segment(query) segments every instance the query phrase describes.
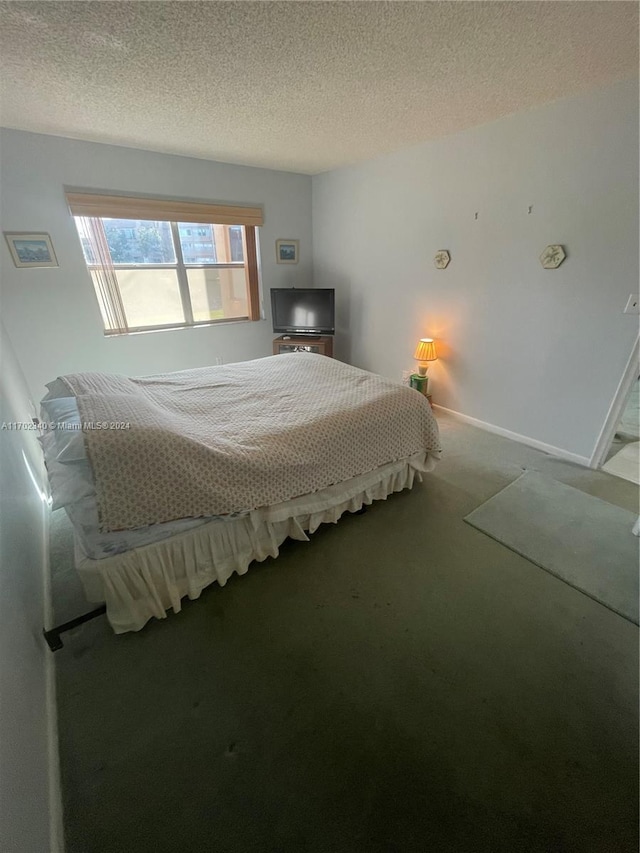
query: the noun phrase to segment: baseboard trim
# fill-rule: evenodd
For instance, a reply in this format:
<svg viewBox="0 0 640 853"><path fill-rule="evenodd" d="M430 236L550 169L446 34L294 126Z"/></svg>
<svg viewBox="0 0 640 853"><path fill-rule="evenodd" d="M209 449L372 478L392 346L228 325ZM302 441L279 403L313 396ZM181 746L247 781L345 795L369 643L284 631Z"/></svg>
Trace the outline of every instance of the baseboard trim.
<svg viewBox="0 0 640 853"><path fill-rule="evenodd" d="M459 419L464 422L489 432L526 445L562 459L576 463L589 468L589 458L543 442L528 436L522 435L495 425L433 403L434 408L439 409Z"/></svg>
<svg viewBox="0 0 640 853"><path fill-rule="evenodd" d="M58 738L58 726L55 678L55 664L53 654L45 644L46 666L47 727L48 749L48 767L50 830L50 847L51 853L64 853L65 846L64 841L62 800Z"/></svg>
<svg viewBox="0 0 640 853"><path fill-rule="evenodd" d="M45 659L45 676L47 728L49 811L50 833L50 853L64 853L65 847L64 838L62 795L60 769L55 661L54 656L43 638L42 642ZM48 628L53 625L53 610L49 562L50 550L49 546L50 508L48 504L43 502L44 521L43 526L43 565L44 625Z"/></svg>

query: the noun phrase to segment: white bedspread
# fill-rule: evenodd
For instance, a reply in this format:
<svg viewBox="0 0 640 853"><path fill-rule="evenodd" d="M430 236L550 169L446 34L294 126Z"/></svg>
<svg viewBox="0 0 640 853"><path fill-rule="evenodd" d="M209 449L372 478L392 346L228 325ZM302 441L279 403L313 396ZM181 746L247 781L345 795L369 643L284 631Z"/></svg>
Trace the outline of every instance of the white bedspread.
<svg viewBox="0 0 640 853"><path fill-rule="evenodd" d="M117 375L94 373L71 374L61 378L77 399L87 451L95 479L101 529L106 530L126 529L184 518L218 515L275 504L343 481L420 452L439 455L438 427L427 400L414 390L324 356L307 353L291 353L235 364L132 379Z"/></svg>

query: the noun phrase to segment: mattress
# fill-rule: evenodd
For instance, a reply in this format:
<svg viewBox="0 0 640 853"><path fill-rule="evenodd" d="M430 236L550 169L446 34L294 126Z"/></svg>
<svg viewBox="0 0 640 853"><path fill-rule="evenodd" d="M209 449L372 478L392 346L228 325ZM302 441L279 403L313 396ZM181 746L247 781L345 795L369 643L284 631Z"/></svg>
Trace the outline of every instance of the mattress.
<svg viewBox="0 0 640 853"><path fill-rule="evenodd" d="M52 509L64 508L74 528L77 551L86 557L96 561L162 540L174 535L206 524L213 520L228 521L245 514L241 512L228 515L179 520L127 530L104 532L100 529L94 479L87 459L77 459L66 464L58 461L61 446L67 448L66 442L56 444L54 430L49 428L40 437L49 478ZM54 425L54 421L47 421L47 425Z"/></svg>
<svg viewBox="0 0 640 853"><path fill-rule="evenodd" d="M77 544L82 554L90 559L97 560L103 559L156 542L186 531L200 527L213 521L224 523L246 515L248 511L194 519L184 519L128 530L105 532L100 530L95 496L88 496L64 508L74 528Z"/></svg>

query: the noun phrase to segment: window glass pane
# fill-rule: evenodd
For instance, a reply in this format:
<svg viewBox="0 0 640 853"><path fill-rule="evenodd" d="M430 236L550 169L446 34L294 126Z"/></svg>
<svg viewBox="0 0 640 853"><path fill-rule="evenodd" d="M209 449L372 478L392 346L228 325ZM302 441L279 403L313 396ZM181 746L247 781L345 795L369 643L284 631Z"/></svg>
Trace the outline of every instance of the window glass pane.
<svg viewBox="0 0 640 853"><path fill-rule="evenodd" d="M213 320L249 317L245 268L235 269L187 269L187 274L191 298L194 321L199 322Z"/></svg>
<svg viewBox="0 0 640 853"><path fill-rule="evenodd" d="M114 219L106 219L102 220L113 264L160 264L176 262L172 236L169 222L140 220Z"/></svg>
<svg viewBox="0 0 640 853"><path fill-rule="evenodd" d="M178 228L184 264L244 263L243 247L243 226L227 226L207 224L187 223L178 223Z"/></svg>
<svg viewBox="0 0 640 853"><path fill-rule="evenodd" d="M98 274L94 271L90 271L91 278L93 282L94 287L102 318L104 324L105 330L111 329L111 324L109 320L105 306L102 292L99 283Z"/></svg>
<svg viewBox="0 0 640 853"><path fill-rule="evenodd" d="M178 223L178 228L183 259L185 264L208 264L217 262L217 257L214 227L210 224L184 223Z"/></svg>
<svg viewBox="0 0 640 853"><path fill-rule="evenodd" d="M231 256L231 262L244 262L243 247L243 226L229 226L229 237Z"/></svg>
<svg viewBox="0 0 640 853"><path fill-rule="evenodd" d="M90 236L85 226L84 218L76 216L74 219L79 236L86 264L95 264L99 262L94 251Z"/></svg>
<svg viewBox="0 0 640 853"><path fill-rule="evenodd" d="M146 270L142 269L130 270L116 269L118 284L129 327L152 326L170 324L181 324L185 322L176 271L171 269L160 269Z"/></svg>

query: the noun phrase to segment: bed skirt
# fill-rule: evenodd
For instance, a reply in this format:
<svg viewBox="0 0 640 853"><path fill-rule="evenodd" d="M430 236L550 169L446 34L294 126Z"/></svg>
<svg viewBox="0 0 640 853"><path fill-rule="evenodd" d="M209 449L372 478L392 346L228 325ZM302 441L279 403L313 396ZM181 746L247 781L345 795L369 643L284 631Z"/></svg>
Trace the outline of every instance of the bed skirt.
<svg viewBox="0 0 640 853"><path fill-rule="evenodd" d="M223 586L233 573L244 575L252 562L278 556L280 544L287 538L305 541L322 523L336 523L345 512L355 512L376 500L385 499L391 494L413 486L415 479L421 480L421 472L432 470L437 460L428 453L419 453L328 488L269 507L265 507L232 521L215 521L171 537L106 559L92 560L84 555L76 538L76 566L89 601L106 603L108 619L115 633L138 631L152 618L164 619L169 609L179 613L182 597L198 598L204 588L215 582Z"/></svg>

